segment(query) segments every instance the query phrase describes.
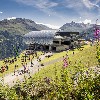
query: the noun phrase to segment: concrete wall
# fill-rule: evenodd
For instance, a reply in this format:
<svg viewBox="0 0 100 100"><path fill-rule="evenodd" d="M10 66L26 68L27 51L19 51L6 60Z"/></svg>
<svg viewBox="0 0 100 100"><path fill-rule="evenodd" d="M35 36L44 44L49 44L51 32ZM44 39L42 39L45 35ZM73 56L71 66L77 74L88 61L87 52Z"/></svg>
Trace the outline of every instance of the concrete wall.
<svg viewBox="0 0 100 100"><path fill-rule="evenodd" d="M60 45L62 46L57 46L56 49L56 51L62 51L70 48L69 47L68 45Z"/></svg>

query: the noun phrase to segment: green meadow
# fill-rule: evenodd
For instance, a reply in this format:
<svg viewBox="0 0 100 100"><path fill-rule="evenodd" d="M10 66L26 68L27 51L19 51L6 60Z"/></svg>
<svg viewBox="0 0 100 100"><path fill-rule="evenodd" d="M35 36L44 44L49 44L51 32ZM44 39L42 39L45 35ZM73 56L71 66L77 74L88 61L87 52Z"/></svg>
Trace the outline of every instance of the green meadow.
<svg viewBox="0 0 100 100"><path fill-rule="evenodd" d="M86 46L83 46L82 50L75 49L74 51L71 51L66 52L66 51L59 53L54 54L54 55L49 58L45 58L41 63L43 63L51 61L60 57L66 56L67 53L68 56L68 62L70 62L67 68L69 71L67 72L72 73L74 74L76 69L80 68L79 69L84 67L85 68L93 67L98 65L98 60L96 58L96 46L84 45ZM58 61L53 64L47 66L43 68L37 73L34 75L32 76L37 79L39 78L43 78L47 76L48 77L54 78L55 74L55 70L57 70L57 73L59 76L61 68L63 67L63 59L60 61ZM74 55L73 53L74 52Z"/></svg>
<svg viewBox="0 0 100 100"><path fill-rule="evenodd" d="M26 63L25 61L23 62L22 62L21 58L22 60L22 56L25 56L24 51L18 56L20 57L17 57L17 61L14 61L16 62L9 64L11 63L7 63L8 67L9 67L8 71L6 71L3 73L4 75L9 74L12 72L14 72L15 65L19 65L18 66L16 69L16 70L22 67L22 63L23 63L25 64L30 62L32 60L28 60L29 57L26 58ZM5 61L3 60L1 61L0 62L0 67L3 66L7 65L3 62ZM37 52L37 57L41 55L43 53L41 52ZM34 56L30 55L30 59L32 59L32 57ZM9 59L9 60L14 59L14 57L10 58ZM35 54L33 60L36 59ZM0 73L0 78L2 75L2 73Z"/></svg>
<svg viewBox="0 0 100 100"><path fill-rule="evenodd" d="M73 50L73 51L71 50L67 52L66 51L58 53L54 53L50 58L46 58L41 62L39 63L46 63L54 60L64 56L68 55L67 59L68 65L65 69L63 66L64 62L63 63L63 59L56 61L52 64L45 66L42 68L40 68L38 72L33 75L30 79L25 79L22 84L18 81L14 87L10 88L7 86L6 85L3 89L1 85L0 88L2 90L0 96L2 98L6 98L9 100L99 100L100 94L99 90L100 88L100 75L93 71L94 70L89 70L89 68L95 67L100 64L99 63L100 53L98 53L100 46L95 45L91 46L90 45L86 45L82 47L83 48ZM86 72L88 74L83 74Z"/></svg>

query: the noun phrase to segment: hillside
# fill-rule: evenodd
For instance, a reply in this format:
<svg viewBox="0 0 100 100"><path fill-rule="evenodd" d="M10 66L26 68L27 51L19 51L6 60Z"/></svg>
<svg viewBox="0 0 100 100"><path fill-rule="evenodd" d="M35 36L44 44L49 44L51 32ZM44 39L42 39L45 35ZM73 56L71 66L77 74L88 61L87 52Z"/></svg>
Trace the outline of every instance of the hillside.
<svg viewBox="0 0 100 100"><path fill-rule="evenodd" d="M71 23L67 23L65 24L61 27L60 28L61 30L71 32L69 31L74 32L80 32L80 33L84 31L89 28L90 28L94 26L94 24L88 24L80 23L76 23L72 21Z"/></svg>
<svg viewBox="0 0 100 100"><path fill-rule="evenodd" d="M1 46L0 51L0 59L3 59L7 57L11 57L15 55L16 55L15 51L19 52L19 53L27 47L25 43L23 43L23 35L31 31L47 30L51 29L46 26L41 24L37 24L33 21L28 19L17 18L15 19L11 19L9 20L5 19L1 21L0 22L0 48ZM20 48L20 50L17 49ZM14 50L15 49L17 50Z"/></svg>
<svg viewBox="0 0 100 100"><path fill-rule="evenodd" d="M2 85L0 85L0 89L2 90L0 96L0 98L5 98L13 100L18 100L18 98L25 100L25 99L30 100L55 100L53 99L62 100L62 99L69 100L84 100L88 99L93 100L99 100L99 96L100 94L99 90L100 84L100 78L99 67L96 67L95 69L91 69L93 68L97 65L98 65L98 62L96 58L96 52L97 54L96 48L96 44L95 46L85 45L84 48L83 48L79 50L75 49L73 55L73 51L63 52L62 52L59 54L55 53L54 55L53 53L53 58L57 57L56 55L61 56L62 54L66 57L66 54L68 54L67 58L68 62L68 66L65 68L63 68L63 58L62 60L53 62L53 64L48 64L46 67L45 65L41 67L42 66L37 67L39 66L30 67L32 70L36 72L32 77L26 77L28 76L27 73L22 75L14 76L17 77L14 81L17 80L15 87L9 88L9 86L2 87ZM24 76L23 75L25 76L23 81L18 79ZM51 56L50 58L46 58L51 60L52 60ZM38 69L38 72L35 71ZM13 77L12 75L11 77Z"/></svg>
<svg viewBox="0 0 100 100"><path fill-rule="evenodd" d="M37 24L33 21L28 19L23 18L25 19L19 18L15 18L17 19L11 19L9 20L5 19L1 21L0 22L0 30L2 31L6 31L10 33L23 35L24 34L25 34L31 31L47 30L51 29L46 26L41 24Z"/></svg>
<svg viewBox="0 0 100 100"><path fill-rule="evenodd" d="M61 28L60 26L61 31L70 32L79 32L80 33L80 37L87 40L92 39L94 39L94 35L96 28L100 30L100 25L92 24L91 24L77 23L72 21L73 22L69 23L64 24Z"/></svg>
<svg viewBox="0 0 100 100"><path fill-rule="evenodd" d="M10 33L6 31L0 31L0 59L3 59L7 57L11 57L16 55L16 51L17 52L19 53L27 47L25 43L23 43L23 37L20 35L15 34L17 35L15 35Z"/></svg>

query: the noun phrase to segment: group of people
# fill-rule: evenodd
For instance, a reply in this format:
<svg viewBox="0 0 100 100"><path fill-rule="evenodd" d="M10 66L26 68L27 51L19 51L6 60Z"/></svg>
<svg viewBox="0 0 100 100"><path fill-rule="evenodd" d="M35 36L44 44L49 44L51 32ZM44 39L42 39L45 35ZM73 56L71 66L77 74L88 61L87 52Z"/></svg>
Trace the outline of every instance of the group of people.
<svg viewBox="0 0 100 100"><path fill-rule="evenodd" d="M17 58L16 57L12 59L7 58L9 59L4 59L3 65L0 67L0 72L3 73L4 73L4 72L9 70L9 65L11 64L15 64L13 63L17 61ZM18 65L15 65L15 67L18 67Z"/></svg>
<svg viewBox="0 0 100 100"><path fill-rule="evenodd" d="M26 64L24 64L22 63L23 70L21 70L21 73L18 74L30 73L29 67L26 62Z"/></svg>
<svg viewBox="0 0 100 100"><path fill-rule="evenodd" d="M12 64L17 61L17 58L16 57L12 59L8 59L10 58L4 60L4 63L7 64L7 63Z"/></svg>
<svg viewBox="0 0 100 100"><path fill-rule="evenodd" d="M9 70L7 69L9 68L8 65L3 65L5 66L1 66L0 71L2 73Z"/></svg>
<svg viewBox="0 0 100 100"><path fill-rule="evenodd" d="M27 51L26 53L25 51L24 56L23 55L21 59L22 63L21 64L23 68L23 70L19 70L18 73L20 75L26 73L30 73L29 67L34 67L32 66L34 65L32 59L33 61L34 56L35 57L39 58L37 56L37 52L35 52L31 54L30 55L29 51L27 55ZM27 63L27 61L28 59L31 63L31 65L29 66ZM16 69L15 67L14 71L14 75L15 75ZM29 56L32 55L32 58ZM40 62L40 59L39 60Z"/></svg>
<svg viewBox="0 0 100 100"><path fill-rule="evenodd" d="M25 57L24 61L22 56L21 59L23 69L22 71L21 69L22 73L26 73L29 72L29 67L30 67L34 67L32 66L34 65L32 59L33 61L33 58L37 57L37 61L40 62L41 62L41 58L39 57L38 56L37 52L35 52L31 54L30 54L25 53L24 57ZM1 66L0 71L2 73L9 70L9 66L10 64L14 64L18 59L16 57L12 59L5 59L4 62L4 66ZM14 76L16 72L17 70L18 72L17 67L18 69L18 64L15 64L14 67ZM29 66L28 65L25 59L29 60L31 63L31 65ZM45 52L43 51L41 55L44 55L49 52ZM51 55L47 55L49 56L45 56L49 58ZM32 58L29 56L32 55ZM50 51L50 53L51 53L51 52Z"/></svg>

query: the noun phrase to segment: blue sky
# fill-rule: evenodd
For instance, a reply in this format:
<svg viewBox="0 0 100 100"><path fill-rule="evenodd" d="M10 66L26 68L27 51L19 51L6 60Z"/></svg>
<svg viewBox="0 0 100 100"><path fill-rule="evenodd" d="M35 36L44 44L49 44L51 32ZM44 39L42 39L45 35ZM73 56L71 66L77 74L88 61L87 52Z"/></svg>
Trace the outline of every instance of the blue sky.
<svg viewBox="0 0 100 100"><path fill-rule="evenodd" d="M98 25L100 22L100 0L0 0L0 20L8 18L13 18L17 17L20 18L24 18L31 19L38 23L42 23L48 26L55 28L59 27L68 22L74 21L77 22L81 22L88 23L86 22L95 23L96 19L98 19Z"/></svg>

